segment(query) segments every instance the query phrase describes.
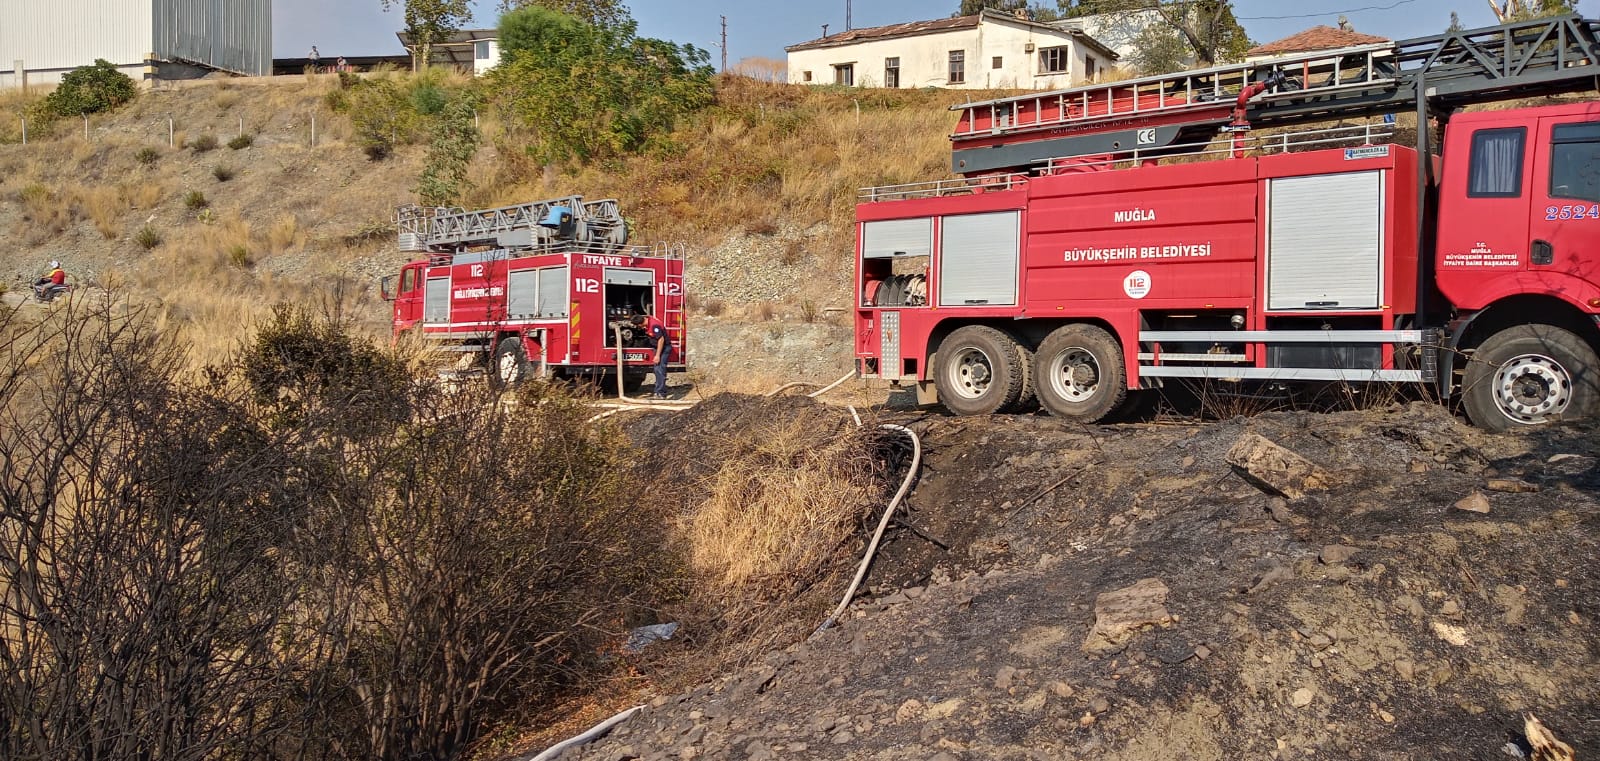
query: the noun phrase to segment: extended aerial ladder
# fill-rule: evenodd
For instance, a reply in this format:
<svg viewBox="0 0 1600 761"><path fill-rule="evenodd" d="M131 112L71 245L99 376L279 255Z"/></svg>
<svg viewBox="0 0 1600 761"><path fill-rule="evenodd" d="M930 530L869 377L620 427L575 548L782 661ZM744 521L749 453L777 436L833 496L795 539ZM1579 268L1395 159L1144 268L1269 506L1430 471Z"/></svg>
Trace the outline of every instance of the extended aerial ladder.
<svg viewBox="0 0 1600 761"><path fill-rule="evenodd" d="M481 210L410 205L398 207L396 214L400 250L450 255L474 247L489 246L507 249L531 249L560 245L567 249L605 254L621 250L628 242L628 228L620 213L618 202L612 199L587 202L580 196L565 197Z"/></svg>
<svg viewBox="0 0 1600 761"><path fill-rule="evenodd" d="M1600 84L1600 22L1571 15L1447 33L1397 42L1302 54L1253 63L1233 64L1154 77L969 103L951 107L962 114L952 140L954 172L969 177L1042 171L1065 157L1158 157L1198 152L1223 132L1296 125L1413 111L1421 125L1469 105L1593 90ZM1419 153L1428 154L1428 129L1418 129Z"/></svg>

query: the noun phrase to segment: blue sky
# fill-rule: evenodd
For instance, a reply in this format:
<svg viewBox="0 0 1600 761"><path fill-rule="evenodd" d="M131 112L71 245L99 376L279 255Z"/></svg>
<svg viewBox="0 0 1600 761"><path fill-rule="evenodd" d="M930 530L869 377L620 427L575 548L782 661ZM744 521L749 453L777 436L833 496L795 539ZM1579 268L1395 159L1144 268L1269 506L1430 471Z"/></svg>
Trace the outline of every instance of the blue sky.
<svg viewBox="0 0 1600 761"><path fill-rule="evenodd" d="M844 29L846 0L632 0L628 3L642 35L694 44L711 52L713 63L719 60L720 15L728 17L728 59L731 64L747 57L783 58L783 46L819 37L824 23L834 32ZM1267 42L1318 24L1334 24L1342 12L1358 30L1397 39L1443 32L1454 9L1468 27L1495 23L1483 0L1305 0L1291 4L1276 0L1235 0L1235 9L1254 40ZM301 57L315 44L325 59L340 55L397 54L402 51L394 34L401 26L399 11L383 12L380 0L274 0L274 56ZM958 0L852 0L852 25L857 28L945 17L959 6ZM476 26L493 26L499 0L478 0ZM1593 15L1598 0L1586 0L1578 5L1586 15Z"/></svg>

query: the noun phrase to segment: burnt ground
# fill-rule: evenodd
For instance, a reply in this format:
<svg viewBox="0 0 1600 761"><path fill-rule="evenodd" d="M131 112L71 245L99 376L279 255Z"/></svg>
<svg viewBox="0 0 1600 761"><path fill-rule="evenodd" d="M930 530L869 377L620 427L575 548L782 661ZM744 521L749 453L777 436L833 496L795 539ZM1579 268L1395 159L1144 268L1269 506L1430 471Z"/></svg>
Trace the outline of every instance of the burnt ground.
<svg viewBox="0 0 1600 761"><path fill-rule="evenodd" d="M1533 712L1584 759L1600 751L1600 660L1597 651L1600 442L1595 426L1562 426L1495 436L1461 425L1442 408L1421 403L1366 412L1268 414L1216 423L1083 427L1040 416L976 418L900 416L923 435L927 461L904 514L847 620L817 638L770 652L763 661L654 702L599 742L564 754L564 759L1060 759L1229 759L1233 758L1502 759L1521 753L1523 716ZM798 404L816 415L810 401L716 397L695 412L652 416L629 427L635 438L692 453L697 439ZM1229 466L1228 450L1251 432L1296 452L1324 470L1326 486L1286 500ZM1092 638L1098 596L1153 579L1166 589L1164 608L1134 612L1126 641ZM1452 507L1473 494L1483 495L1487 514Z"/></svg>

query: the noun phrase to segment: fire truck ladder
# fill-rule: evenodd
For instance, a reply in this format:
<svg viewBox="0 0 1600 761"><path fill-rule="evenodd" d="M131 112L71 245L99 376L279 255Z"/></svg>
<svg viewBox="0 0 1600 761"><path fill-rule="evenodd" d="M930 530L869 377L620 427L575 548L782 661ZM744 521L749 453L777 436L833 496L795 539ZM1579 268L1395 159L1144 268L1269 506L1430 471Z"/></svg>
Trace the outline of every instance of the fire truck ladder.
<svg viewBox="0 0 1600 761"><path fill-rule="evenodd" d="M584 201L581 195L473 211L447 207L401 206L396 211L400 250L452 254L474 246L494 246L510 249L533 249L560 245L569 250L576 248L597 253L611 253L627 245L628 231L616 200ZM558 228L544 225L556 209L565 209L572 217L570 237L564 237Z"/></svg>
<svg viewBox="0 0 1600 761"><path fill-rule="evenodd" d="M1573 15L1513 23L1377 45L1316 52L1275 59L952 106L963 115L952 139L954 171L967 176L1027 171L1030 166L1061 157L1100 157L1137 150L1147 156L1195 152L1224 131L1287 126L1416 110L1421 124L1429 116L1444 116L1464 106L1505 100L1593 90L1600 81L1600 22Z"/></svg>

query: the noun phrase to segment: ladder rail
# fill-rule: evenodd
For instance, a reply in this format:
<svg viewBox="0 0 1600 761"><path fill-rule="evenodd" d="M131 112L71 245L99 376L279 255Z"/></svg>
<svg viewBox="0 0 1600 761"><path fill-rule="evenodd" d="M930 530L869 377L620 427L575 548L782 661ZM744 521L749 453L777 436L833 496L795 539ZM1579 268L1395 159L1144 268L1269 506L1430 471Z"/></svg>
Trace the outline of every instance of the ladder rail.
<svg viewBox="0 0 1600 761"><path fill-rule="evenodd" d="M541 225L553 209L559 207L568 209L582 229L584 241L619 247L626 243L626 227L616 199L586 201L580 196L570 196L486 209L469 210L451 207L400 206L395 213L400 249L411 251L436 251L476 244L502 244L524 247L538 246L550 242L554 235ZM524 238L507 237L524 230L528 233Z"/></svg>

